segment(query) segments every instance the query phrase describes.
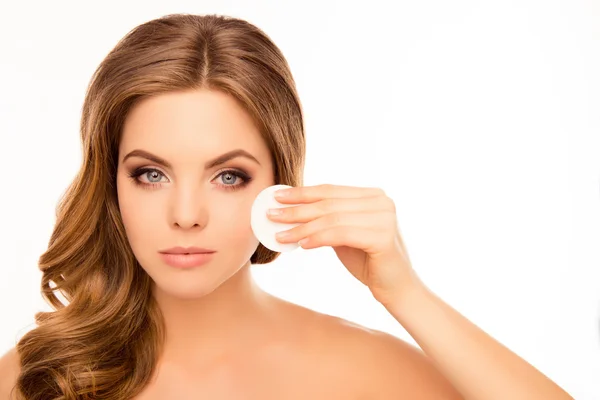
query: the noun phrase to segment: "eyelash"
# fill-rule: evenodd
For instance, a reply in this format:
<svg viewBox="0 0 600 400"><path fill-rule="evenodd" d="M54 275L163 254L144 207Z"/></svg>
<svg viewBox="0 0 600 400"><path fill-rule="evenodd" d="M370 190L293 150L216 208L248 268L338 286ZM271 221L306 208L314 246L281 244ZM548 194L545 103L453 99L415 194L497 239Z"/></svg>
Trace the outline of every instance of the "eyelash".
<svg viewBox="0 0 600 400"><path fill-rule="evenodd" d="M235 185L228 185L220 184L220 186L229 191L234 191L239 190L247 186L252 179L249 175L242 171L233 169L229 169L221 172L216 178L218 178L223 175L228 174L232 175L241 179L242 183ZM164 174L158 170L154 168L150 168L142 167L144 168L139 168L130 173L129 172L129 176L137 186L141 187L148 190L151 190L160 186L160 183L148 183L140 182L138 178L143 175L149 172L156 172L164 177Z"/></svg>

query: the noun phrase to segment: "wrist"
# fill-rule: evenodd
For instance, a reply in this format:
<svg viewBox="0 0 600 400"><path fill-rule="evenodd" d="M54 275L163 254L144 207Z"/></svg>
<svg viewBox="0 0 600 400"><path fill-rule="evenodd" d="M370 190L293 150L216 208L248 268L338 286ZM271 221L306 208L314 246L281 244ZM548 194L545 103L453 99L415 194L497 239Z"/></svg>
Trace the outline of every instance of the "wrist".
<svg viewBox="0 0 600 400"><path fill-rule="evenodd" d="M422 294L428 291L428 289L425 285L413 271L411 271L410 277L404 280L403 284L401 285L389 295L379 301L387 310L395 316L398 316L404 313L406 309L411 308Z"/></svg>

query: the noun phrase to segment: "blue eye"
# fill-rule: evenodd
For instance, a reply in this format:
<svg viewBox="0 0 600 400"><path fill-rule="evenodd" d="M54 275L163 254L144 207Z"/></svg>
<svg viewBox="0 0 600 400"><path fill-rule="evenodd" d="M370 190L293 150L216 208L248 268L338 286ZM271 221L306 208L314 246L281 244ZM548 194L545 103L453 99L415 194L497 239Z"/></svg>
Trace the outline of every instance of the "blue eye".
<svg viewBox="0 0 600 400"><path fill-rule="evenodd" d="M220 173L216 178L223 177L233 177L228 180L240 181L241 179L241 183L233 185L231 184L225 184L221 185L227 190L235 190L240 189L248 185L252 178L244 172L230 169L231 170L226 170ZM241 178L236 180L235 178Z"/></svg>
<svg viewBox="0 0 600 400"><path fill-rule="evenodd" d="M143 175L147 177L151 174L155 177L158 176L160 182L160 177L164 177L163 173L156 169L150 168L139 168L130 173L128 177L132 178L134 183L139 186L145 188L153 188L161 185L159 182L148 182L150 183L140 181L139 177Z"/></svg>
<svg viewBox="0 0 600 400"><path fill-rule="evenodd" d="M158 181L152 181L153 178L150 178L150 183L159 183L161 176L164 177L164 175L158 171L156 170L147 170L149 171L145 171L139 176L143 175L147 177L149 177L153 175L155 175L154 179L156 179L156 176L158 176Z"/></svg>
<svg viewBox="0 0 600 400"><path fill-rule="evenodd" d="M221 182L226 182L225 185L228 186L231 184L235 183L236 179L241 177L239 175L231 172L224 172L220 174L217 176L222 178L225 177L227 177Z"/></svg>
<svg viewBox="0 0 600 400"><path fill-rule="evenodd" d="M135 184L146 189L156 188L160 186L160 179L165 176L162 172L157 169L143 167L145 168L139 168L130 173L129 176ZM229 169L221 172L216 178L225 177L228 178L221 181L229 183L218 184L226 190L237 190L247 186L252 179L248 174L240 170ZM149 178L150 182L142 182L139 178L144 175ZM235 182L240 181L241 179L241 183L235 184ZM153 181L150 179L157 179L157 181ZM148 177L152 176L152 178Z"/></svg>

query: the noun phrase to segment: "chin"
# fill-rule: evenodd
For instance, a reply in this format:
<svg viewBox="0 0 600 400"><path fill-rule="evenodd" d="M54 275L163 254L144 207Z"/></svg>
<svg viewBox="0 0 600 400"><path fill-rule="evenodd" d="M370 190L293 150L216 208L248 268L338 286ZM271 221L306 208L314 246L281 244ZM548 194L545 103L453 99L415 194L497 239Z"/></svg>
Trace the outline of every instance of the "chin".
<svg viewBox="0 0 600 400"><path fill-rule="evenodd" d="M211 293L225 283L238 272L242 268L237 268L233 270L220 270L213 268L205 268L209 265L188 269L179 269L161 264L157 268L152 271L147 271L154 283L154 292L159 291L163 295L174 298L185 300L190 300L199 299Z"/></svg>
<svg viewBox="0 0 600 400"><path fill-rule="evenodd" d="M182 271L179 276L165 276L161 274L155 278L151 276L154 283L154 292L160 292L161 296L165 296L187 300L199 299L211 293L220 286L223 282L212 277L204 276L201 274L195 274L191 271Z"/></svg>
<svg viewBox="0 0 600 400"><path fill-rule="evenodd" d="M160 291L163 296L167 296L173 298L184 300L194 300L202 298L211 293L219 286L211 286L199 284L191 285L162 285L159 283L155 282L155 291Z"/></svg>

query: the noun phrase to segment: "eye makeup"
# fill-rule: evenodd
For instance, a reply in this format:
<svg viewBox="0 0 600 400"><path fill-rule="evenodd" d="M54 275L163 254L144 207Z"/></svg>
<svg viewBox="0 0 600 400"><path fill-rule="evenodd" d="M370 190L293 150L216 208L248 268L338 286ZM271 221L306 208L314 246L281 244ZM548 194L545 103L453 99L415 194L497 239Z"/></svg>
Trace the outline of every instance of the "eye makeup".
<svg viewBox="0 0 600 400"><path fill-rule="evenodd" d="M135 185L144 189L151 190L159 188L162 182L144 182L139 179L143 176L147 178L152 174L154 175L154 179L166 176L159 170L155 168L145 167L140 167L129 172L128 175ZM253 178L243 170L230 168L219 172L215 179L222 177L230 178L228 180L241 181L240 183L234 184L217 184L225 190L232 191L240 190L248 185Z"/></svg>

